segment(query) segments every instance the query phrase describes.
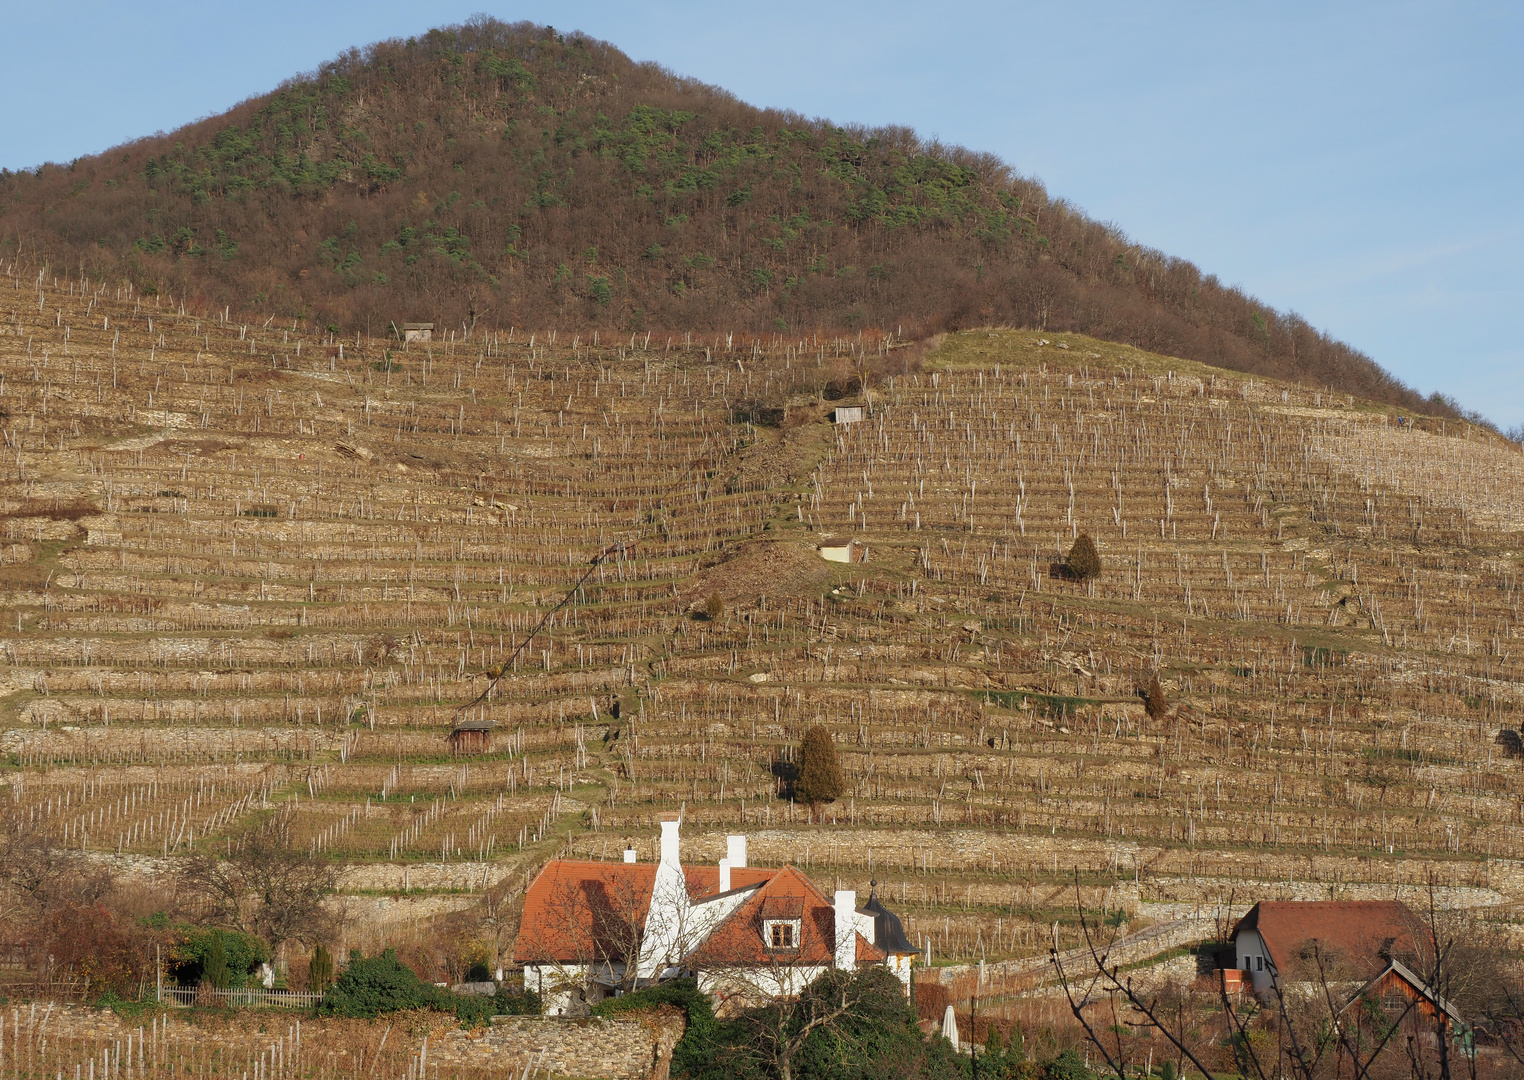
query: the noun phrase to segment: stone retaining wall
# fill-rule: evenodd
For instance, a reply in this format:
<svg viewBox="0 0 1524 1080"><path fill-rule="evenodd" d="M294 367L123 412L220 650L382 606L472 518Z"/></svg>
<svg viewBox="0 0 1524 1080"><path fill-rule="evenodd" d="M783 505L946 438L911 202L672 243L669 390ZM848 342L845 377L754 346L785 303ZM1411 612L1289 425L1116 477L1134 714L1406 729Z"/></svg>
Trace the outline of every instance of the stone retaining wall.
<svg viewBox="0 0 1524 1080"><path fill-rule="evenodd" d="M449 1066L502 1068L506 1066L531 1064L550 1073L607 1080L667 1080L672 1050L687 1026L683 1012L670 1006L660 1006L619 1018L497 1017L485 1032L473 1035L458 1031L448 1033L429 1049L430 1062Z"/></svg>

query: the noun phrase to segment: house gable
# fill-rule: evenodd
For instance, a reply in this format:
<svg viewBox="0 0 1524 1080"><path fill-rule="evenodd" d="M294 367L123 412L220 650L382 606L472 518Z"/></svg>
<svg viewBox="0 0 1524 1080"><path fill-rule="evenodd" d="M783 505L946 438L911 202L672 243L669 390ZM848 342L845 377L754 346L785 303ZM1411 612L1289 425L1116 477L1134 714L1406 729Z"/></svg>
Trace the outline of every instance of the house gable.
<svg viewBox="0 0 1524 1080"><path fill-rule="evenodd" d="M1239 968L1248 958L1258 986L1262 960L1267 982L1271 977L1317 978L1320 966L1323 977L1367 979L1394 957L1415 957L1427 936L1420 919L1403 903L1396 901L1265 901L1255 905L1236 925L1232 932Z"/></svg>
<svg viewBox="0 0 1524 1080"><path fill-rule="evenodd" d="M695 967L790 965L831 966L835 956L835 912L829 899L795 868L789 866L777 872L728 917L691 954L688 961ZM798 943L787 949L771 947L770 926L785 923L798 928Z"/></svg>

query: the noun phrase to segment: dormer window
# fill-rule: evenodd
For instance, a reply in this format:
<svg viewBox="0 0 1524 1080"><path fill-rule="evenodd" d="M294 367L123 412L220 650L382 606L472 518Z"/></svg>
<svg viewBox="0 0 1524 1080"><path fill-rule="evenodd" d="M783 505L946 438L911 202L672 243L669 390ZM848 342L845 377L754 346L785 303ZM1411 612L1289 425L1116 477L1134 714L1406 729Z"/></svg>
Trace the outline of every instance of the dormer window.
<svg viewBox="0 0 1524 1080"><path fill-rule="evenodd" d="M764 941L769 949L778 950L795 950L799 948L801 933L801 919L770 919L764 921L763 930Z"/></svg>
<svg viewBox="0 0 1524 1080"><path fill-rule="evenodd" d="M772 896L764 898L761 913L763 946L770 951L792 951L801 949L804 901L801 896Z"/></svg>

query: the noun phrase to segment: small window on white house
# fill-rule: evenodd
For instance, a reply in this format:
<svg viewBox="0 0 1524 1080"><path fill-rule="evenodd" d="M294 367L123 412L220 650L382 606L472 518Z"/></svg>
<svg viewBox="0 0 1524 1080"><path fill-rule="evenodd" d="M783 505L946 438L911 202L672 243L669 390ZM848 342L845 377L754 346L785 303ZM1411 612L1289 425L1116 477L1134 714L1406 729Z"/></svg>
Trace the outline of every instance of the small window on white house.
<svg viewBox="0 0 1524 1080"><path fill-rule="evenodd" d="M1264 960L1263 956L1256 957L1257 965L1257 971L1264 971Z"/></svg>
<svg viewBox="0 0 1524 1080"><path fill-rule="evenodd" d="M1252 957L1245 955L1242 962L1242 969L1246 972L1252 971Z"/></svg>
<svg viewBox="0 0 1524 1080"><path fill-rule="evenodd" d="M800 947L800 920L790 919L777 919L764 922L763 933L766 946L771 949L784 950L796 949Z"/></svg>

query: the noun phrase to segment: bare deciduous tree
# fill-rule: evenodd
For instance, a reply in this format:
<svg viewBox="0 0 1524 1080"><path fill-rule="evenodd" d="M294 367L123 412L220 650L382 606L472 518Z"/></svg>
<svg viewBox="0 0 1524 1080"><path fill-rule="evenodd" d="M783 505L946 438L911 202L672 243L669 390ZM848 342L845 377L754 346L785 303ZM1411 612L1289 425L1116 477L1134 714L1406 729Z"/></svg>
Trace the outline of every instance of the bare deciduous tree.
<svg viewBox="0 0 1524 1080"><path fill-rule="evenodd" d="M1398 1046L1407 1058L1411 1076L1425 1080L1451 1080L1455 1014L1448 995L1462 989L1454 951L1456 937L1446 933L1434 904L1432 882L1426 936L1419 934L1418 984L1405 994L1382 996L1347 959L1311 942L1288 971L1273 969L1268 1002L1233 1000L1224 986L1219 987L1220 1025L1239 1075L1257 1080L1320 1080L1352 1074L1355 1080L1373 1080L1379 1059ZM1111 958L1116 939L1098 943L1082 907L1078 911L1085 944L1077 953L1082 974L1071 973L1056 943L1049 955L1072 1013L1111 1071L1122 1079L1130 1068L1125 1041L1116 1036L1127 1025L1157 1031L1207 1080L1215 1080L1207 1061L1208 1042L1185 994L1169 995L1143 989ZM1100 1028L1091 1014L1098 1005L1109 1013L1109 1023ZM1524 1064L1524 1048L1515 1055ZM1469 1058L1475 1080L1475 1056Z"/></svg>
<svg viewBox="0 0 1524 1080"><path fill-rule="evenodd" d="M277 948L289 939L310 942L326 937L332 921L322 902L336 885L336 870L327 860L299 849L292 842L289 823L281 818L246 836L224 856L198 855L187 861L180 874L181 885L202 903L215 922L258 936Z"/></svg>
<svg viewBox="0 0 1524 1080"><path fill-rule="evenodd" d="M542 922L522 929L521 953L534 957L534 963L555 973L556 990L572 992L585 1002L598 982L627 991L636 988L638 965L650 888L626 876L615 874L593 879L565 877L554 883Z"/></svg>

